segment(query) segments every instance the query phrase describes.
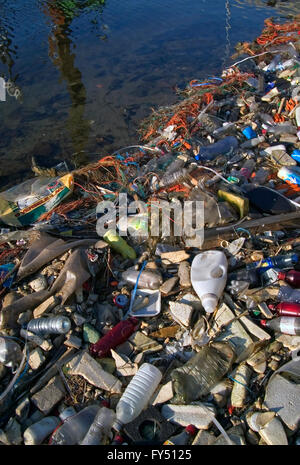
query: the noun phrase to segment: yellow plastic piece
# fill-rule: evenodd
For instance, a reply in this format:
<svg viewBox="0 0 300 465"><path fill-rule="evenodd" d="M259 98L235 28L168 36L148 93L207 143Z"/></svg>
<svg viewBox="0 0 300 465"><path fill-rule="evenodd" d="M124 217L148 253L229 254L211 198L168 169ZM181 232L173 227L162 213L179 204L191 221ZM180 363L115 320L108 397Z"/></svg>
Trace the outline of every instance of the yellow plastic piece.
<svg viewBox="0 0 300 465"><path fill-rule="evenodd" d="M249 199L246 198L241 196L234 193L223 190L219 190L218 193L218 198L221 200L227 201L229 203L239 212L240 218L244 217L248 214L249 210Z"/></svg>
<svg viewBox="0 0 300 465"><path fill-rule="evenodd" d="M118 235L115 231L111 230L109 230L104 234L103 238L116 252L121 254L125 259L128 258L133 260L136 259L136 254L133 248L129 246L123 238Z"/></svg>

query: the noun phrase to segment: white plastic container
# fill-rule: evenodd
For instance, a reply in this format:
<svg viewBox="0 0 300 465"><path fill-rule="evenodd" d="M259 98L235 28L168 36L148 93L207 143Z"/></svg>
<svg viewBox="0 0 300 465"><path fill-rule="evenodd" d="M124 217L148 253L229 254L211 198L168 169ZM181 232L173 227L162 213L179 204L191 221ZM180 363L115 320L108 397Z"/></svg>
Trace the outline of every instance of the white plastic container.
<svg viewBox="0 0 300 465"><path fill-rule="evenodd" d="M191 270L191 279L192 285L200 300L206 312L213 313L217 307L219 299L223 292L226 284L228 263L225 254L221 251L208 251L199 254L193 259Z"/></svg>
<svg viewBox="0 0 300 465"><path fill-rule="evenodd" d="M116 407L116 420L113 426L115 430L120 431L123 425L133 421L142 411L147 405L151 397L162 379L162 374L159 369L148 363L144 363L140 368L125 390Z"/></svg>

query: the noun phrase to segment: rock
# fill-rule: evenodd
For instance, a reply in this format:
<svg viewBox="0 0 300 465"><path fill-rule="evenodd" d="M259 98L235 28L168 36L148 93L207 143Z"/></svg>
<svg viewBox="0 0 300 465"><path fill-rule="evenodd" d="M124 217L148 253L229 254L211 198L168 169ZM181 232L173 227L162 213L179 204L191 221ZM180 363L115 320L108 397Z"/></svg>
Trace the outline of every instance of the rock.
<svg viewBox="0 0 300 465"><path fill-rule="evenodd" d="M16 408L15 412L16 418L21 424L25 421L29 413L30 407L30 401L28 397L27 397L22 401L20 402Z"/></svg>
<svg viewBox="0 0 300 465"><path fill-rule="evenodd" d="M31 368L34 370L38 369L43 364L46 359L41 349L39 347L35 349L30 353L28 362Z"/></svg>
<svg viewBox="0 0 300 465"><path fill-rule="evenodd" d="M32 396L31 400L36 407L45 415L48 415L58 402L63 399L66 393L64 386L59 376L55 376L49 381L45 387Z"/></svg>
<svg viewBox="0 0 300 465"><path fill-rule="evenodd" d="M162 386L158 392L159 393L154 393L154 395L151 401L150 400L150 404L154 405L164 403L172 399L174 395L172 385L172 381L169 381L169 382Z"/></svg>
<svg viewBox="0 0 300 465"><path fill-rule="evenodd" d="M55 416L50 416L44 418L30 426L25 430L23 435L24 439L24 445L38 445L42 443L58 426L61 422L59 418Z"/></svg>
<svg viewBox="0 0 300 465"><path fill-rule="evenodd" d="M178 276L176 276L170 278L161 285L159 291L164 295L168 295L173 289L177 283L179 279Z"/></svg>
<svg viewBox="0 0 300 465"><path fill-rule="evenodd" d="M190 405L180 405L166 404L162 406L161 413L165 418L173 423L183 426L187 426L192 423L196 428L201 429L209 429L212 423L212 416L216 416L216 411L215 407L211 404L207 404L196 402Z"/></svg>
<svg viewBox="0 0 300 465"><path fill-rule="evenodd" d="M72 316L72 318L76 326L81 326L86 322L86 318L82 316L82 315L78 313L74 313Z"/></svg>
<svg viewBox="0 0 300 465"><path fill-rule="evenodd" d="M190 255L184 250L179 250L181 251L162 252L161 255L162 263L166 265L173 264L177 264L189 259Z"/></svg>
<svg viewBox="0 0 300 465"><path fill-rule="evenodd" d="M91 325L87 323L86 322L83 326L83 338L85 342L88 342L93 344L97 342L100 338L100 333Z"/></svg>
<svg viewBox="0 0 300 465"><path fill-rule="evenodd" d="M45 351L49 351L53 348L53 344L47 340L39 336L24 329L21 329L20 334L25 340L27 338L28 343L29 342L31 342L35 344Z"/></svg>
<svg viewBox="0 0 300 465"><path fill-rule="evenodd" d="M85 378L89 383L98 388L108 391L112 393L121 393L122 383L117 378L103 370L98 362L92 358L88 353L82 351L74 357L67 365L70 375L79 375Z"/></svg>
<svg viewBox="0 0 300 465"><path fill-rule="evenodd" d="M64 340L64 345L66 345L66 346L78 349L82 346L82 340L73 333L69 334L68 335L65 341Z"/></svg>
<svg viewBox="0 0 300 465"><path fill-rule="evenodd" d="M48 282L45 276L41 274L36 277L36 278L29 282L29 286L36 292L38 292L44 290L48 288Z"/></svg>
<svg viewBox="0 0 300 465"><path fill-rule="evenodd" d="M193 294L189 293L188 293L184 295L183 296L179 301L181 303L186 304L192 306L194 310L202 310L203 308L201 302L201 301L198 297Z"/></svg>
<svg viewBox="0 0 300 465"><path fill-rule="evenodd" d="M231 406L237 408L241 408L245 406L247 395L247 387L250 380L251 375L252 371L250 367L245 363L239 365L234 374L233 377L237 382L234 382L232 391L231 396Z"/></svg>
<svg viewBox="0 0 300 465"><path fill-rule="evenodd" d="M203 446L206 445L210 445L214 443L216 439L216 437L212 434L204 430L199 430L195 438L192 443L192 445L199 445Z"/></svg>
<svg viewBox="0 0 300 465"><path fill-rule="evenodd" d="M293 351L299 349L300 351L300 336L287 335L283 334L278 334L276 338L277 341L283 344L283 346L287 348L291 351Z"/></svg>
<svg viewBox="0 0 300 465"><path fill-rule="evenodd" d="M182 326L186 328L190 326L192 315L194 310L192 306L188 305L178 302L174 302L170 301L169 303L170 313L173 319Z"/></svg>
<svg viewBox="0 0 300 465"><path fill-rule="evenodd" d="M275 417L275 412L265 412L263 413L257 412L247 415L247 420L249 425L252 430L258 432L261 437L266 444L271 445L288 445L286 434L282 425L279 419Z"/></svg>
<svg viewBox="0 0 300 465"><path fill-rule="evenodd" d="M162 339L169 338L174 338L180 329L182 327L179 325L174 325L172 326L168 326L160 329L150 334L151 337L158 338L164 338Z"/></svg>
<svg viewBox="0 0 300 465"><path fill-rule="evenodd" d="M20 445L22 442L21 426L20 425L16 419L12 417L7 424L4 430L6 436L8 441L9 441L9 444L16 445Z"/></svg>
<svg viewBox="0 0 300 465"><path fill-rule="evenodd" d="M212 389L211 389L210 393L212 396L215 403L221 408L225 406L227 402L227 399L232 389L232 383L229 379L225 379L219 383Z"/></svg>
<svg viewBox="0 0 300 465"><path fill-rule="evenodd" d="M178 274L180 281L180 286L183 288L188 288L192 286L190 277L191 273L191 267L189 263L185 261L184 261L180 263L178 270Z"/></svg>
<svg viewBox="0 0 300 465"><path fill-rule="evenodd" d="M111 349L111 354L113 358L115 361L116 368L116 372L118 376L134 376L138 370L138 365L134 363L131 362L129 358L124 355L122 356Z"/></svg>
<svg viewBox="0 0 300 465"><path fill-rule="evenodd" d="M33 314L34 318L38 318L42 316L50 307L52 308L57 301L56 297L55 296L51 296L34 309Z"/></svg>

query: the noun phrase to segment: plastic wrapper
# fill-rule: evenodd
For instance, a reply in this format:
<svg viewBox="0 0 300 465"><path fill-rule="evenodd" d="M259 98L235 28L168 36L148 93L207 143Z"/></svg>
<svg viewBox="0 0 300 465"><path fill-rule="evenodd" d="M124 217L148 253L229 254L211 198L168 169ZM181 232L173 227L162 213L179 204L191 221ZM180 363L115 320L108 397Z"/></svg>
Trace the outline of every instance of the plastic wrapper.
<svg viewBox="0 0 300 465"><path fill-rule="evenodd" d="M187 404L198 399L202 396L207 395L210 391L229 371L235 359L235 353L230 343L218 342L204 347L183 366L173 371L171 375L173 383L173 388L176 395L174 403L182 403Z"/></svg>
<svg viewBox="0 0 300 465"><path fill-rule="evenodd" d="M29 225L35 222L45 213L50 211L54 208L64 199L73 192L74 182L73 177L70 173L62 177L51 178L45 177L41 177L30 179L1 193L0 196L0 219L6 224L13 226L24 226Z"/></svg>

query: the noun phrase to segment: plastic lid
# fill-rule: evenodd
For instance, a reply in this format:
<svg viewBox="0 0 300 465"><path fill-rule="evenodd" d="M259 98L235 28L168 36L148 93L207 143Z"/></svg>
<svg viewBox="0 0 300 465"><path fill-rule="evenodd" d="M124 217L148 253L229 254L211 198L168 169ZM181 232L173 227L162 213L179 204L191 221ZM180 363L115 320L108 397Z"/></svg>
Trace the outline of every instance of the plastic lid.
<svg viewBox="0 0 300 465"><path fill-rule="evenodd" d="M269 304L268 307L270 310L276 310L276 305L272 304Z"/></svg>
<svg viewBox="0 0 300 465"><path fill-rule="evenodd" d="M124 442L124 438L122 436L118 435L116 435L114 439L114 441L117 441L122 444Z"/></svg>
<svg viewBox="0 0 300 465"><path fill-rule="evenodd" d="M279 272L278 273L278 280L284 280L286 276L286 273L281 271Z"/></svg>
<svg viewBox="0 0 300 465"><path fill-rule="evenodd" d="M201 302L203 307L207 313L213 313L215 310L218 304L218 297L213 294L206 294L201 298Z"/></svg>
<svg viewBox="0 0 300 465"><path fill-rule="evenodd" d="M192 435L192 436L196 434L197 430L195 426L193 425L188 425L185 429L185 430L188 434Z"/></svg>
<svg viewBox="0 0 300 465"><path fill-rule="evenodd" d="M266 326L267 320L261 320L260 323L262 326Z"/></svg>

